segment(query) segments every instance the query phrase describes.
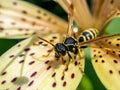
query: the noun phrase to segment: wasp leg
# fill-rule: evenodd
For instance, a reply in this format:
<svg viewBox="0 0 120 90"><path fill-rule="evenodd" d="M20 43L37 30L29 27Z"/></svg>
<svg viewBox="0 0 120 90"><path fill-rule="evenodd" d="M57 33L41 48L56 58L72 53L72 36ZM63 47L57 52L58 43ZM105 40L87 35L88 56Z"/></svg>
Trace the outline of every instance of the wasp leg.
<svg viewBox="0 0 120 90"><path fill-rule="evenodd" d="M53 48L49 50L48 54L42 56L44 57L48 57L53 50Z"/></svg>

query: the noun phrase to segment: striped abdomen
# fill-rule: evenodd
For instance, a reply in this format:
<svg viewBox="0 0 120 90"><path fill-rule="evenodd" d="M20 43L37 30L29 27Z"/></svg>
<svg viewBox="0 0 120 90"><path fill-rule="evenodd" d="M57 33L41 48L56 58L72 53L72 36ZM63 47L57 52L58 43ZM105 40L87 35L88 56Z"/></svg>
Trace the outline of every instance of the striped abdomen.
<svg viewBox="0 0 120 90"><path fill-rule="evenodd" d="M93 28L88 28L90 29L85 30L81 33L79 38L79 42L85 42L91 39L92 39L96 38L98 34L98 30Z"/></svg>

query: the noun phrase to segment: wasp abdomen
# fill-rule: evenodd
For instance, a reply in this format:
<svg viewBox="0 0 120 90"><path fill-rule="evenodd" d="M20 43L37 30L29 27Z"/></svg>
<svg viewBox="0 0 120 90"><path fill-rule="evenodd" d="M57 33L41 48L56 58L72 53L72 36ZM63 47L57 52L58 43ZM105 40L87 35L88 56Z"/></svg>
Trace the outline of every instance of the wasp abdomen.
<svg viewBox="0 0 120 90"><path fill-rule="evenodd" d="M79 38L79 42L85 42L91 39L93 39L97 36L98 32L96 29L91 28L89 29L88 29L82 32Z"/></svg>

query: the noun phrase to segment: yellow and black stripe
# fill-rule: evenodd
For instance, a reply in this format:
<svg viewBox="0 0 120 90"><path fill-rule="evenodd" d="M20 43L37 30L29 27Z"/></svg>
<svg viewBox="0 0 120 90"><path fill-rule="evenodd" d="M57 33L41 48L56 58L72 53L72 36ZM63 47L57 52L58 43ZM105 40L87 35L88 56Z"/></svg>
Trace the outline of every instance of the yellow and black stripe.
<svg viewBox="0 0 120 90"><path fill-rule="evenodd" d="M96 38L98 34L98 30L94 28L90 28L85 30L81 33L81 34L79 38L79 42L85 42L92 39Z"/></svg>

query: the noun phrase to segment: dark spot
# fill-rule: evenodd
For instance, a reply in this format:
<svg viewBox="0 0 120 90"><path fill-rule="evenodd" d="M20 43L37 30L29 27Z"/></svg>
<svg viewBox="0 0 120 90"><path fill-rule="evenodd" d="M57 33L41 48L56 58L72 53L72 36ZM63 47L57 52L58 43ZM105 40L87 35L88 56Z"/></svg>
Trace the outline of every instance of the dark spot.
<svg viewBox="0 0 120 90"><path fill-rule="evenodd" d="M47 46L49 44L42 44L43 46Z"/></svg>
<svg viewBox="0 0 120 90"><path fill-rule="evenodd" d="M98 53L101 53L99 50Z"/></svg>
<svg viewBox="0 0 120 90"><path fill-rule="evenodd" d="M64 70L67 71L68 71L68 67Z"/></svg>
<svg viewBox="0 0 120 90"><path fill-rule="evenodd" d="M24 51L26 51L26 52L30 50L30 48L25 48Z"/></svg>
<svg viewBox="0 0 120 90"><path fill-rule="evenodd" d="M55 22L54 20L53 24L57 24L56 20Z"/></svg>
<svg viewBox="0 0 120 90"><path fill-rule="evenodd" d="M98 56L101 58L102 58L102 55Z"/></svg>
<svg viewBox="0 0 120 90"><path fill-rule="evenodd" d="M74 63L74 64L76 67L78 63L77 62L76 60Z"/></svg>
<svg viewBox="0 0 120 90"><path fill-rule="evenodd" d="M50 66L48 66L47 69L48 70L52 67Z"/></svg>
<svg viewBox="0 0 120 90"><path fill-rule="evenodd" d="M120 57L120 54L117 55Z"/></svg>
<svg viewBox="0 0 120 90"><path fill-rule="evenodd" d="M119 48L120 44L116 44L117 48L118 46Z"/></svg>
<svg viewBox="0 0 120 90"><path fill-rule="evenodd" d="M41 44L44 42L41 41L37 43Z"/></svg>
<svg viewBox="0 0 120 90"><path fill-rule="evenodd" d="M37 19L41 19L41 17L40 16L36 16Z"/></svg>
<svg viewBox="0 0 120 90"><path fill-rule="evenodd" d="M17 2L13 2L13 5L17 5Z"/></svg>
<svg viewBox="0 0 120 90"><path fill-rule="evenodd" d="M12 26L13 25L17 24L15 22L11 22Z"/></svg>
<svg viewBox="0 0 120 90"><path fill-rule="evenodd" d="M115 53L115 51L112 52Z"/></svg>
<svg viewBox="0 0 120 90"><path fill-rule="evenodd" d="M31 81L28 85L29 86L31 86L34 82L35 81Z"/></svg>
<svg viewBox="0 0 120 90"><path fill-rule="evenodd" d="M98 62L98 60L95 60L95 62Z"/></svg>
<svg viewBox="0 0 120 90"><path fill-rule="evenodd" d="M120 75L120 70L118 72Z"/></svg>
<svg viewBox="0 0 120 90"><path fill-rule="evenodd" d="M22 45L18 44L17 47L20 47Z"/></svg>
<svg viewBox="0 0 120 90"><path fill-rule="evenodd" d="M35 25L37 24L34 22L32 22L33 27Z"/></svg>
<svg viewBox="0 0 120 90"><path fill-rule="evenodd" d="M27 14L27 11L23 10L22 12L23 14Z"/></svg>
<svg viewBox="0 0 120 90"><path fill-rule="evenodd" d="M35 73L32 73L30 77L34 77L37 73L38 72L33 72Z"/></svg>
<svg viewBox="0 0 120 90"><path fill-rule="evenodd" d="M117 40L120 40L120 38L117 38Z"/></svg>
<svg viewBox="0 0 120 90"><path fill-rule="evenodd" d="M48 51L47 49L47 52L51 52L52 50L53 49L49 49Z"/></svg>
<svg viewBox="0 0 120 90"><path fill-rule="evenodd" d="M24 55L25 54L20 54L19 57L23 57Z"/></svg>
<svg viewBox="0 0 120 90"><path fill-rule="evenodd" d="M114 2L114 0L110 0L110 4L113 4Z"/></svg>
<svg viewBox="0 0 120 90"><path fill-rule="evenodd" d="M0 23L3 23L3 21L0 21Z"/></svg>
<svg viewBox="0 0 120 90"><path fill-rule="evenodd" d="M0 75L4 75L8 72L4 72Z"/></svg>
<svg viewBox="0 0 120 90"><path fill-rule="evenodd" d="M15 55L10 55L9 58L13 58L14 56Z"/></svg>
<svg viewBox="0 0 120 90"><path fill-rule="evenodd" d="M21 31L24 29L22 28L17 29L20 31Z"/></svg>
<svg viewBox="0 0 120 90"><path fill-rule="evenodd" d="M66 81L63 82L63 87L67 86L66 85Z"/></svg>
<svg viewBox="0 0 120 90"><path fill-rule="evenodd" d="M96 54L94 54L94 57L96 57Z"/></svg>
<svg viewBox="0 0 120 90"><path fill-rule="evenodd" d="M0 9L2 7L1 3L0 5Z"/></svg>
<svg viewBox="0 0 120 90"><path fill-rule="evenodd" d="M37 13L41 13L41 11L39 10L37 10Z"/></svg>
<svg viewBox="0 0 120 90"><path fill-rule="evenodd" d="M118 63L118 61L116 60L112 60L115 62L113 63Z"/></svg>
<svg viewBox="0 0 120 90"><path fill-rule="evenodd" d="M93 51L94 52L96 52L95 48Z"/></svg>
<svg viewBox="0 0 120 90"><path fill-rule="evenodd" d="M6 82L6 80L4 80L0 83L3 84L7 83Z"/></svg>
<svg viewBox="0 0 120 90"><path fill-rule="evenodd" d="M112 74L114 72L111 70L109 70L109 73Z"/></svg>
<svg viewBox="0 0 120 90"><path fill-rule="evenodd" d="M30 56L32 56L36 53L30 53Z"/></svg>
<svg viewBox="0 0 120 90"><path fill-rule="evenodd" d="M23 63L24 61L25 60L21 60L20 62L19 60L19 63Z"/></svg>
<svg viewBox="0 0 120 90"><path fill-rule="evenodd" d="M52 77L55 77L56 73L54 72L52 75Z"/></svg>
<svg viewBox="0 0 120 90"><path fill-rule="evenodd" d="M51 39L50 42L53 42L55 40Z"/></svg>
<svg viewBox="0 0 120 90"><path fill-rule="evenodd" d="M52 87L56 87L56 82L53 82Z"/></svg>
<svg viewBox="0 0 120 90"><path fill-rule="evenodd" d="M104 63L106 61L102 60L101 62Z"/></svg>
<svg viewBox="0 0 120 90"><path fill-rule="evenodd" d="M31 65L35 63L35 61L31 61L30 63L29 61L29 65Z"/></svg>
<svg viewBox="0 0 120 90"><path fill-rule="evenodd" d="M21 87L19 87L15 90L21 90Z"/></svg>
<svg viewBox="0 0 120 90"><path fill-rule="evenodd" d="M0 31L3 31L5 29L1 27L0 26Z"/></svg>
<svg viewBox="0 0 120 90"><path fill-rule="evenodd" d="M109 44L111 44L110 40L108 43Z"/></svg>
<svg viewBox="0 0 120 90"><path fill-rule="evenodd" d="M55 36L51 37L54 39L57 39L57 37Z"/></svg>
<svg viewBox="0 0 120 90"><path fill-rule="evenodd" d="M48 64L49 62L49 60L45 61L45 64Z"/></svg>
<svg viewBox="0 0 120 90"><path fill-rule="evenodd" d="M71 75L72 80L75 76L75 74L73 72Z"/></svg>
<svg viewBox="0 0 120 90"><path fill-rule="evenodd" d="M62 75L61 80L64 80L64 76L63 77Z"/></svg>
<svg viewBox="0 0 120 90"><path fill-rule="evenodd" d="M44 16L47 16L47 13L43 13Z"/></svg>
<svg viewBox="0 0 120 90"><path fill-rule="evenodd" d="M22 21L26 21L26 19L25 18L21 18Z"/></svg>
<svg viewBox="0 0 120 90"><path fill-rule="evenodd" d="M49 16L48 21L51 22L51 18Z"/></svg>
<svg viewBox="0 0 120 90"><path fill-rule="evenodd" d="M16 77L12 79L11 82L15 82L17 79L17 77Z"/></svg>

